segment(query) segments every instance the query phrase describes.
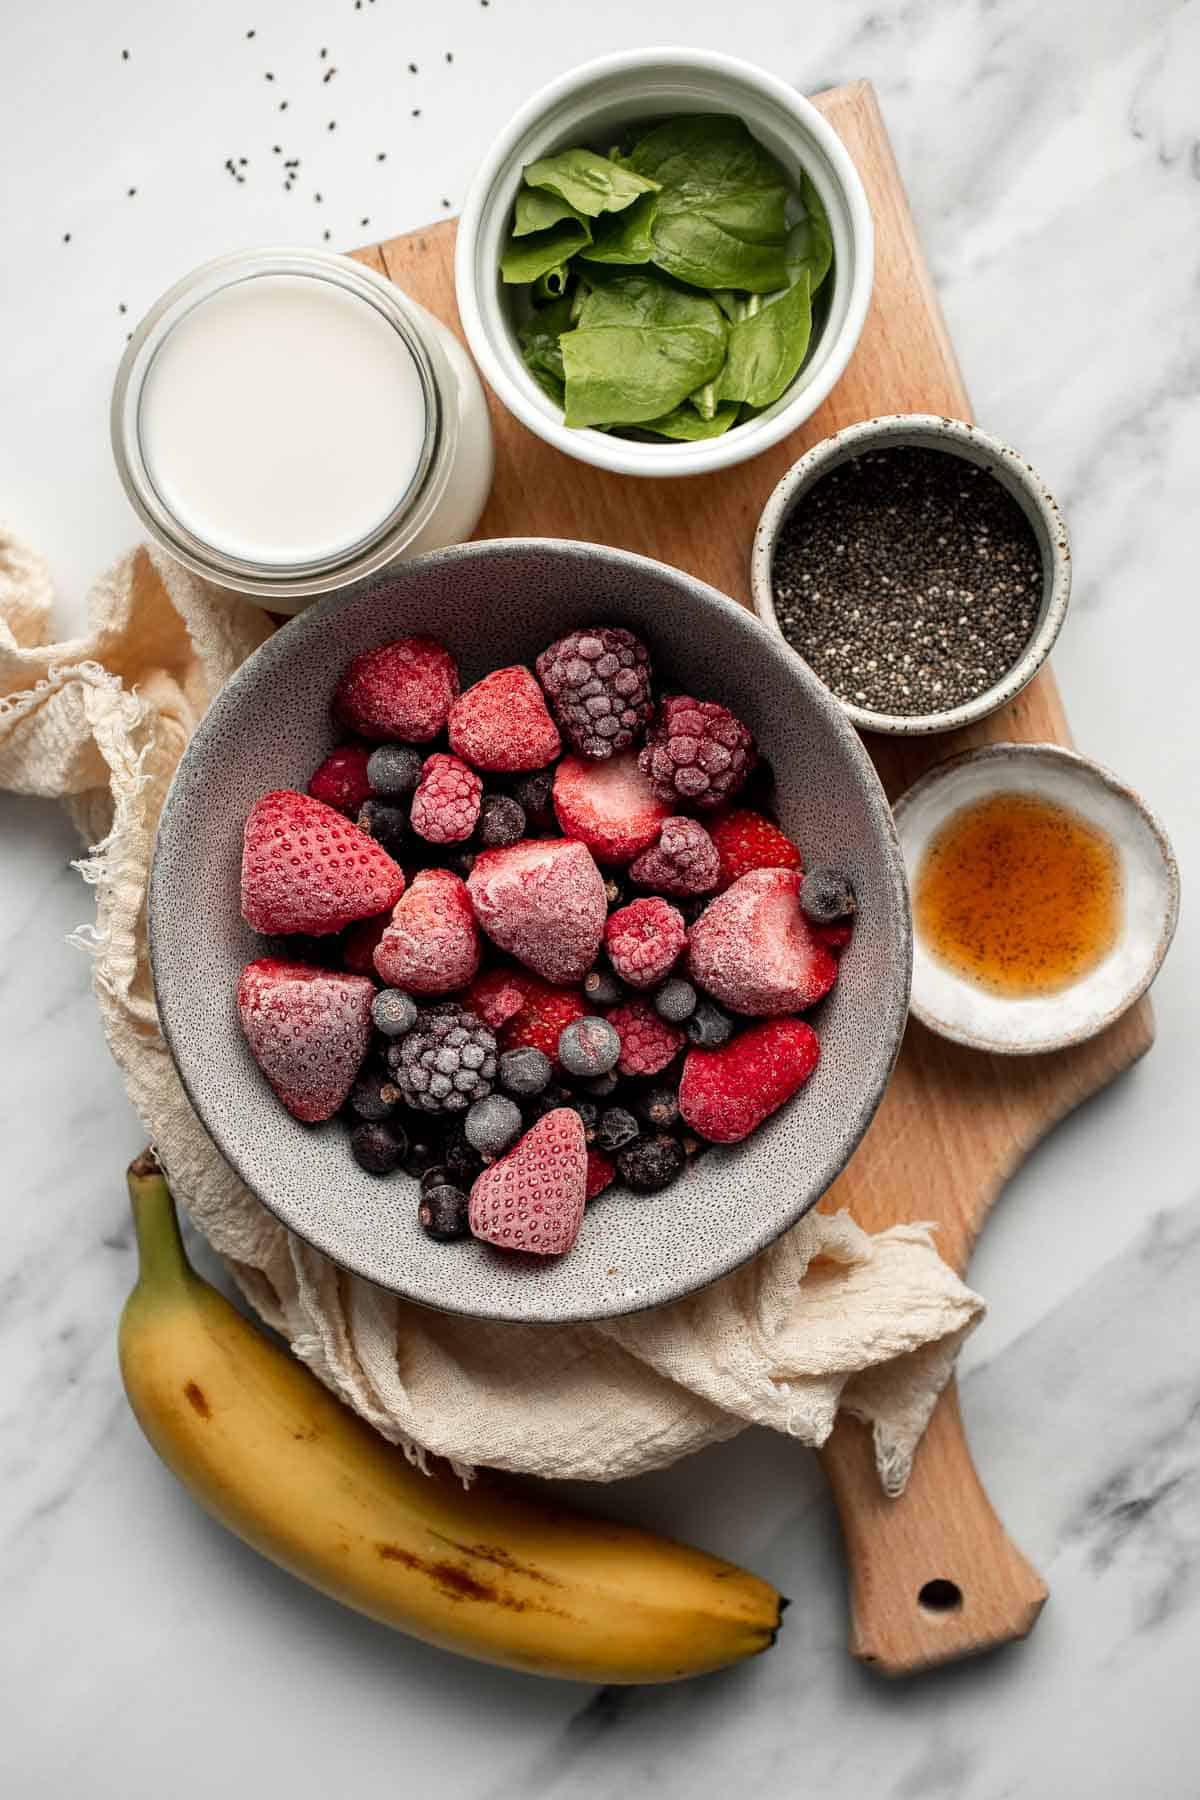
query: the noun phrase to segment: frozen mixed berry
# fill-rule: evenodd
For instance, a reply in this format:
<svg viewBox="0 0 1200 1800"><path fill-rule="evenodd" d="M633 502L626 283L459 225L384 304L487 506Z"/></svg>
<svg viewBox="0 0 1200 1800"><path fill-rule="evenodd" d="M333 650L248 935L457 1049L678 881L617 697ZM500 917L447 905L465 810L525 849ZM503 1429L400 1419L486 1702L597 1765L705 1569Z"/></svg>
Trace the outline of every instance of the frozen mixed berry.
<svg viewBox="0 0 1200 1800"><path fill-rule="evenodd" d="M397 863L338 812L307 795L279 789L262 796L252 808L245 825L241 879L241 915L252 929L266 933L332 933L359 919L375 917L392 906L404 890L404 876Z"/></svg>
<svg viewBox="0 0 1200 1800"><path fill-rule="evenodd" d="M497 848L506 847L520 840L526 832L526 815L519 802L509 795L487 794L481 802L477 831L480 844L485 848Z"/></svg>
<svg viewBox="0 0 1200 1800"><path fill-rule="evenodd" d="M470 1197L470 1227L475 1236L505 1248L545 1255L563 1254L575 1240L586 1204L587 1150L582 1122L570 1108L559 1108L540 1120L505 1156L485 1170L474 1183Z"/></svg>
<svg viewBox="0 0 1200 1800"><path fill-rule="evenodd" d="M377 1067L372 1064L360 1070L350 1090L348 1105L358 1118L369 1121L376 1121L389 1117L394 1111L401 1098L400 1090L385 1067Z"/></svg>
<svg viewBox="0 0 1200 1800"><path fill-rule="evenodd" d="M354 817L371 792L368 770L369 752L363 746L345 745L331 752L309 779L307 791L310 795L349 817Z"/></svg>
<svg viewBox="0 0 1200 1800"><path fill-rule="evenodd" d="M719 854L712 838L700 821L672 814L662 825L657 844L644 851L630 866L629 875L635 883L672 897L686 897L711 892L716 888L719 874Z"/></svg>
<svg viewBox="0 0 1200 1800"><path fill-rule="evenodd" d="M564 1027L584 1015L588 1009L578 989L560 988L531 977L520 1009L508 1018L501 1031L501 1045L505 1051L529 1046L536 1047L556 1064L559 1038Z"/></svg>
<svg viewBox="0 0 1200 1800"><path fill-rule="evenodd" d="M725 803L737 793L752 768L756 752L751 732L724 706L714 701L699 701L688 696L666 697L639 757L639 766L650 781L656 798L672 807L681 802L705 810Z"/></svg>
<svg viewBox="0 0 1200 1800"><path fill-rule="evenodd" d="M586 1153L586 1171L585 1202L589 1203L610 1187L616 1178L616 1168L610 1158L595 1148L589 1147Z"/></svg>
<svg viewBox="0 0 1200 1800"><path fill-rule="evenodd" d="M351 1151L357 1164L365 1171L374 1175L390 1175L402 1166L407 1146L406 1134L401 1126L386 1121L362 1122L353 1128L350 1134Z"/></svg>
<svg viewBox="0 0 1200 1800"><path fill-rule="evenodd" d="M619 1152L616 1159L619 1172L626 1185L636 1193L655 1193L669 1187L685 1167L684 1151L676 1138L664 1133L658 1133L638 1140Z"/></svg>
<svg viewBox="0 0 1200 1800"><path fill-rule="evenodd" d="M437 1186L452 1184L452 1178L449 1170L443 1163L435 1163L422 1171L419 1177L419 1187L422 1192Z"/></svg>
<svg viewBox="0 0 1200 1800"><path fill-rule="evenodd" d="M536 660L537 674L565 736L582 756L602 761L634 744L652 713L650 655L642 641L624 628L601 626L574 632L550 645Z"/></svg>
<svg viewBox="0 0 1200 1800"><path fill-rule="evenodd" d="M420 1179L432 1168L440 1166L443 1146L439 1137L431 1134L426 1135L419 1126L415 1131L410 1129L407 1149L403 1161L404 1170L411 1178Z"/></svg>
<svg viewBox="0 0 1200 1800"><path fill-rule="evenodd" d="M531 1126L539 1120L555 1110L570 1106L577 1097L573 1089L559 1082L553 1082L540 1094L531 1097L523 1102L523 1110L527 1125Z"/></svg>
<svg viewBox="0 0 1200 1800"><path fill-rule="evenodd" d="M603 763L592 763L578 756L564 757L555 774L553 796L555 816L564 835L585 844L602 864L627 864L657 840L668 809L654 792L633 751L626 751Z"/></svg>
<svg viewBox="0 0 1200 1800"><path fill-rule="evenodd" d="M667 900L656 895L637 900L609 916L604 931L605 948L616 973L628 986L638 989L653 987L664 979L686 946L687 934L681 915Z"/></svg>
<svg viewBox="0 0 1200 1800"><path fill-rule="evenodd" d="M356 820L359 829L372 838L393 858L399 860L410 845L410 837L407 812L403 807L369 797L359 808Z"/></svg>
<svg viewBox="0 0 1200 1800"><path fill-rule="evenodd" d="M448 1182L423 1190L418 1207L418 1220L426 1235L438 1242L449 1242L469 1236L469 1199L465 1192Z"/></svg>
<svg viewBox="0 0 1200 1800"><path fill-rule="evenodd" d="M557 1050L559 1063L566 1072L576 1077L593 1078L607 1074L615 1067L621 1052L621 1040L615 1028L605 1018L583 1017L567 1025L559 1035Z"/></svg>
<svg viewBox="0 0 1200 1800"><path fill-rule="evenodd" d="M601 1102L610 1098L620 1084L620 1079L615 1069L600 1076L580 1079L579 1085L589 1097Z"/></svg>
<svg viewBox="0 0 1200 1800"><path fill-rule="evenodd" d="M599 1007L617 1005L625 995L626 991L624 986L611 971L603 969L591 970L584 980L584 994L589 1002Z"/></svg>
<svg viewBox="0 0 1200 1800"><path fill-rule="evenodd" d="M669 1130L679 1119L679 1103L677 1089L663 1085L654 1085L637 1092L634 1103L638 1119L660 1131Z"/></svg>
<svg viewBox="0 0 1200 1800"><path fill-rule="evenodd" d="M599 1106L596 1102L582 1098L577 1093L572 1095L567 1103L580 1119L585 1131L585 1141L589 1146L594 1144L600 1112Z"/></svg>
<svg viewBox="0 0 1200 1800"><path fill-rule="evenodd" d="M691 983L680 977L674 977L664 982L654 995L654 1006L660 1017L673 1024L683 1024L695 1012L698 998L696 990Z"/></svg>
<svg viewBox="0 0 1200 1800"><path fill-rule="evenodd" d="M617 1066L620 1073L626 1076L650 1076L660 1073L672 1060L685 1041L683 1032L660 1018L647 1001L639 997L634 997L608 1013L608 1020L616 1028L621 1040L621 1052Z"/></svg>
<svg viewBox="0 0 1200 1800"><path fill-rule="evenodd" d="M744 874L762 868L801 869L801 857L798 848L777 825L760 813L746 808L739 808L712 823L711 833L719 862L718 885L723 892Z"/></svg>
<svg viewBox="0 0 1200 1800"><path fill-rule="evenodd" d="M558 839L523 840L510 848L485 851L478 857L467 886L478 921L491 940L548 982L564 985L581 981L597 956L607 915L602 880L589 851L582 844Z"/></svg>
<svg viewBox="0 0 1200 1800"><path fill-rule="evenodd" d="M733 1022L727 1013L710 1000L701 996L684 1026L687 1037L692 1044L702 1048L716 1048L728 1041L733 1032Z"/></svg>
<svg viewBox="0 0 1200 1800"><path fill-rule="evenodd" d="M443 1141L442 1154L449 1177L453 1181L468 1188L485 1166L485 1159L468 1138L463 1125L459 1124L452 1127Z"/></svg>
<svg viewBox="0 0 1200 1800"><path fill-rule="evenodd" d="M849 921L840 921L832 924L814 927L814 934L830 953L835 957L840 957L852 939L853 927Z"/></svg>
<svg viewBox="0 0 1200 1800"><path fill-rule="evenodd" d="M294 1117L310 1124L332 1117L345 1101L370 1046L373 985L364 978L266 957L245 966L236 991L239 1019L251 1053L278 1098Z"/></svg>
<svg viewBox="0 0 1200 1800"><path fill-rule="evenodd" d="M427 637L413 635L356 655L344 669L335 693L334 711L352 730L373 741L401 740L426 744L441 732L460 686L454 660L442 645Z"/></svg>
<svg viewBox="0 0 1200 1800"><path fill-rule="evenodd" d="M468 1009L476 1013L495 1031L521 1011L536 979L515 964L498 964L486 969L470 984L464 995L464 1003Z"/></svg>
<svg viewBox="0 0 1200 1800"><path fill-rule="evenodd" d="M613 1154L636 1140L640 1134L640 1125L638 1120L627 1108L612 1106L601 1111L597 1124L595 1138L596 1147L603 1152Z"/></svg>
<svg viewBox="0 0 1200 1800"><path fill-rule="evenodd" d="M420 870L394 909L393 916L375 951L375 968L385 983L424 996L445 994L465 987L475 977L480 961L480 938L464 882L450 871L430 868Z"/></svg>
<svg viewBox="0 0 1200 1800"><path fill-rule="evenodd" d="M856 909L856 900L850 881L843 872L825 867L808 870L803 878L800 890L800 904L805 916L811 924L823 926L832 924L853 914Z"/></svg>
<svg viewBox="0 0 1200 1800"><path fill-rule="evenodd" d="M421 779L413 798L410 817L413 831L428 842L439 845L459 843L473 835L479 815L482 786L481 778L457 756L436 752L424 764Z"/></svg>
<svg viewBox="0 0 1200 1800"><path fill-rule="evenodd" d="M504 1153L522 1131L523 1123L521 1111L514 1101L502 1095L492 1094L472 1104L462 1126L470 1145L487 1160L492 1160Z"/></svg>
<svg viewBox="0 0 1200 1800"><path fill-rule="evenodd" d="M388 1038L400 1037L416 1023L418 1007L409 994L395 986L379 990L372 1003L372 1017L375 1028Z"/></svg>
<svg viewBox="0 0 1200 1800"><path fill-rule="evenodd" d="M497 1064L496 1040L490 1029L476 1016L452 1005L420 1012L416 1025L388 1050L388 1060L406 1104L416 1110L437 1113L461 1112L491 1091Z"/></svg>
<svg viewBox="0 0 1200 1800"><path fill-rule="evenodd" d="M340 940L342 966L350 972L375 978L374 953L391 920L391 909L375 918L361 920L348 928ZM339 940L324 940L331 945ZM313 960L306 955L302 960Z"/></svg>
<svg viewBox="0 0 1200 1800"><path fill-rule="evenodd" d="M425 757L420 752L406 745L390 743L379 746L370 753L366 767L367 778L371 792L381 799L396 801L410 799L420 780Z"/></svg>
<svg viewBox="0 0 1200 1800"><path fill-rule="evenodd" d="M506 1051L500 1055L498 1066L498 1085L511 1094L524 1098L542 1093L550 1082L552 1071L551 1059L542 1051L531 1045Z"/></svg>
<svg viewBox="0 0 1200 1800"><path fill-rule="evenodd" d="M815 1032L802 1020L779 1017L754 1024L722 1048L714 1050L692 1049L685 1060L679 1095L681 1114L686 1124L711 1141L725 1143L739 1142L796 1092L818 1064L819 1048Z"/></svg>
<svg viewBox="0 0 1200 1800"><path fill-rule="evenodd" d="M495 670L461 694L450 709L447 726L451 749L478 770L515 774L540 769L559 756L561 744L558 731L548 712L543 694L531 672L521 665Z"/></svg>
<svg viewBox="0 0 1200 1800"><path fill-rule="evenodd" d="M546 832L555 824L553 806L554 769L544 769L522 777L513 784L512 793L526 814L527 828L530 832Z"/></svg>
<svg viewBox="0 0 1200 1800"><path fill-rule="evenodd" d="M689 936L688 971L691 978L727 1009L740 1014L769 1016L802 1011L822 997L836 978L838 966L803 915L799 902L801 877L798 870L758 869L740 877L726 892L713 899Z"/></svg>

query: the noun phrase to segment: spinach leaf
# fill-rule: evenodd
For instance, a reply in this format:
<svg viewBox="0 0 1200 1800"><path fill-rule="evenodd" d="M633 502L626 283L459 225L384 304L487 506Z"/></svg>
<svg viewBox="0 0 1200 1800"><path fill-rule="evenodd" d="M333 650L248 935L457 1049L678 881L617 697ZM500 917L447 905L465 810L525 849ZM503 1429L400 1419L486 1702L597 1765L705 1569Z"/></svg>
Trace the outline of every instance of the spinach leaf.
<svg viewBox="0 0 1200 1800"><path fill-rule="evenodd" d="M828 272L833 256L832 239L827 215L820 197L807 172L803 172L801 179L801 198L805 206L805 215L792 226L787 235L785 250L789 284L795 282L804 268L810 275L810 294L815 294Z"/></svg>
<svg viewBox="0 0 1200 1800"><path fill-rule="evenodd" d="M517 196L512 237L519 237L550 228L565 219L572 219L590 233L583 215L560 196L537 189L522 188Z"/></svg>
<svg viewBox="0 0 1200 1800"><path fill-rule="evenodd" d="M501 259L500 270L502 280L509 284L525 284L535 282L550 271L563 270L572 255L590 240L590 229L586 223L567 218L547 229L510 239Z"/></svg>
<svg viewBox="0 0 1200 1800"><path fill-rule="evenodd" d="M572 299L562 298L536 311L518 330L524 362L540 385L560 406L564 404L565 375L559 341L561 334L571 328Z"/></svg>
<svg viewBox="0 0 1200 1800"><path fill-rule="evenodd" d="M655 263L677 277L696 287L769 292L787 285L788 273L784 252L789 185L784 170L738 119L725 115L688 115L657 126L634 148L628 166L662 186L651 227Z"/></svg>
<svg viewBox="0 0 1200 1800"><path fill-rule="evenodd" d="M581 259L588 262L621 265L646 264L652 259L653 251L650 228L657 202L656 194L650 193L641 196L622 212L605 218L593 232L591 244L580 250Z"/></svg>
<svg viewBox="0 0 1200 1800"><path fill-rule="evenodd" d="M524 181L531 188L546 189L560 196L579 212L589 217L623 210L642 194L656 190L658 183L651 178L585 148L567 150L528 165L524 171Z"/></svg>
<svg viewBox="0 0 1200 1800"><path fill-rule="evenodd" d="M686 441L699 441L720 436L737 421L740 409L735 403L717 409L710 418L703 417L688 405L678 407L658 418L645 421L636 429L641 432L653 432L670 439Z"/></svg>
<svg viewBox="0 0 1200 1800"><path fill-rule="evenodd" d="M729 328L728 354L716 387L719 401L740 401L759 408L769 405L782 394L801 367L808 348L811 329L811 307L808 269L804 269L795 283L783 293Z"/></svg>
<svg viewBox="0 0 1200 1800"><path fill-rule="evenodd" d="M535 301L542 304L555 301L567 295L572 280L569 259L544 272L533 286L533 294Z"/></svg>
<svg viewBox="0 0 1200 1800"><path fill-rule="evenodd" d="M724 361L726 326L719 309L707 298L681 291L650 275L630 275L611 280L589 293L580 313L579 325L559 339L567 383L565 420L568 425L637 424L672 412L695 389L718 374Z"/></svg>

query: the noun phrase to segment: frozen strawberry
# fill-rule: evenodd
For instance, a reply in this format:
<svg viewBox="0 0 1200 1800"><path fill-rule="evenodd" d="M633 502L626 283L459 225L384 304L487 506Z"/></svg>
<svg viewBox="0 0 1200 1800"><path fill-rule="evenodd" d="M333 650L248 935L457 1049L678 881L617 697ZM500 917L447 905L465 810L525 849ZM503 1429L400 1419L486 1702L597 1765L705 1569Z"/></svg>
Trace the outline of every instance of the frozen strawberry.
<svg viewBox="0 0 1200 1800"><path fill-rule="evenodd" d="M460 842L471 836L479 816L482 785L480 777L456 756L436 752L425 761L420 782L412 800L410 820L413 831L429 842L439 844Z"/></svg>
<svg viewBox="0 0 1200 1800"><path fill-rule="evenodd" d="M246 965L239 980L237 996L239 1019L253 1057L279 1099L293 1116L307 1123L330 1118L345 1101L370 1045L371 1007L376 989L371 980L274 958L264 958Z"/></svg>
<svg viewBox="0 0 1200 1800"><path fill-rule="evenodd" d="M446 870L426 869L419 871L398 904L375 952L375 969L386 984L420 995L442 995L462 988L473 979L479 966L480 948L479 935L464 883L458 876Z"/></svg>
<svg viewBox="0 0 1200 1800"><path fill-rule="evenodd" d="M451 706L459 691L458 673L453 658L434 638L413 635L356 655L344 669L335 692L334 710L347 726L372 741L429 742L443 729Z"/></svg>
<svg viewBox="0 0 1200 1800"><path fill-rule="evenodd" d="M493 1031L497 1031L510 1019L520 1012L536 979L514 964L494 966L480 973L462 996L464 1006L483 1020Z"/></svg>
<svg viewBox="0 0 1200 1800"><path fill-rule="evenodd" d="M645 851L631 864L629 872L632 880L661 894L682 898L707 893L716 888L719 871L718 851L708 831L698 821L674 814L663 823L657 844Z"/></svg>
<svg viewBox="0 0 1200 1800"><path fill-rule="evenodd" d="M535 977L527 977L528 985L522 1006L502 1026L499 1045L505 1051L529 1047L538 1049L557 1065L559 1039L564 1028L587 1014L589 1009L579 989L555 987Z"/></svg>
<svg viewBox="0 0 1200 1800"><path fill-rule="evenodd" d="M798 899L801 877L798 870L758 869L743 876L710 903L690 931L688 969L692 979L730 1010L741 1014L772 1015L800 1011L812 1005L833 986L838 965L802 914Z"/></svg>
<svg viewBox="0 0 1200 1800"><path fill-rule="evenodd" d="M554 778L554 809L564 835L584 843L600 862L615 864L626 863L657 841L662 824L671 809L655 797L648 780L639 769L636 753L628 751L596 763L571 754L560 762Z"/></svg>
<svg viewBox="0 0 1200 1800"><path fill-rule="evenodd" d="M612 1184L616 1176L616 1167L609 1157L593 1149L588 1149L586 1155L587 1166L586 1171L585 1201L589 1203Z"/></svg>
<svg viewBox="0 0 1200 1800"><path fill-rule="evenodd" d="M583 1123L576 1112L565 1107L552 1110L518 1141L515 1147L482 1173L471 1188L469 1212L471 1234L505 1249L545 1255L561 1255L573 1245L583 1216L587 1189L587 1156Z"/></svg>
<svg viewBox="0 0 1200 1800"><path fill-rule="evenodd" d="M647 1076L657 1074L668 1065L685 1042L684 1033L661 1018L649 1002L641 999L633 999L605 1014L608 1020L616 1029L621 1039L621 1052L617 1065L618 1072L627 1076Z"/></svg>
<svg viewBox="0 0 1200 1800"><path fill-rule="evenodd" d="M617 975L631 987L640 989L657 985L667 974L685 947L687 934L681 914L664 899L656 896L636 900L611 914L606 923L604 937L606 951Z"/></svg>
<svg viewBox="0 0 1200 1800"><path fill-rule="evenodd" d="M802 869L799 849L776 825L759 813L748 809L737 809L716 820L709 829L719 856L719 889L724 891L743 875L757 869L769 868Z"/></svg>
<svg viewBox="0 0 1200 1800"><path fill-rule="evenodd" d="M393 916L390 910L374 918L360 921L348 928L342 940L342 964L346 970L361 975L375 977L374 952Z"/></svg>
<svg viewBox="0 0 1200 1800"><path fill-rule="evenodd" d="M368 751L364 746L344 745L331 752L314 772L307 785L308 794L353 819L372 792L367 773Z"/></svg>
<svg viewBox="0 0 1200 1800"><path fill-rule="evenodd" d="M451 749L475 768L486 771L516 773L537 770L556 759L561 749L560 735L547 709L542 691L529 669L520 665L496 670L462 693L450 710L447 727Z"/></svg>
<svg viewBox="0 0 1200 1800"><path fill-rule="evenodd" d="M853 926L845 921L830 924L816 925L812 927L814 937L828 949L830 953L836 957L842 954L850 942L853 935Z"/></svg>
<svg viewBox="0 0 1200 1800"><path fill-rule="evenodd" d="M355 920L375 916L391 907L404 891L404 874L395 862L373 841L328 805L290 790L275 790L258 799L245 824L241 882L242 916L252 929L271 934L306 933L317 935L338 931Z"/></svg>
<svg viewBox="0 0 1200 1800"><path fill-rule="evenodd" d="M549 982L564 985L579 982L594 961L602 939L607 910L604 883L589 851L581 844L558 839L524 840L510 847L482 852L476 859L467 886L479 923L492 941Z"/></svg>
<svg viewBox="0 0 1200 1800"><path fill-rule="evenodd" d="M734 1143L744 1138L797 1091L814 1070L820 1054L816 1034L804 1021L785 1018L768 1020L752 1026L718 1050L691 1049L685 1060L679 1095L680 1113L685 1122L700 1135L716 1143Z"/></svg>

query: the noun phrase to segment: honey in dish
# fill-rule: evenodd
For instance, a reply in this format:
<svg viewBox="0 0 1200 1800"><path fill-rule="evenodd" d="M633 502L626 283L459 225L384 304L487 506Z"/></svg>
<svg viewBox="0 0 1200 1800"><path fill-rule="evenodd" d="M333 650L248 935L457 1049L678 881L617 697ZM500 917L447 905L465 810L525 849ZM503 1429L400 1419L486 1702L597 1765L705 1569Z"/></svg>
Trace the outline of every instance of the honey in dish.
<svg viewBox="0 0 1200 1800"><path fill-rule="evenodd" d="M1123 900L1120 861L1114 846L1103 831L1067 808L1031 793L1000 791L955 812L929 841L915 881L915 926L926 948L957 974L994 993L1010 998L1044 996L1068 987L1097 966L1116 944L1122 923Z"/></svg>

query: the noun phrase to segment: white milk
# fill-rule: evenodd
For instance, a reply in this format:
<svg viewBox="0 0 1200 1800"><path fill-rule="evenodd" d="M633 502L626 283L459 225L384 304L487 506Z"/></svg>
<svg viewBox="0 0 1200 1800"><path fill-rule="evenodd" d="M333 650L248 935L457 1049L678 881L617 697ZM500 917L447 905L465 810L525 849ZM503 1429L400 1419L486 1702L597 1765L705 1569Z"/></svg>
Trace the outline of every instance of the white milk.
<svg viewBox="0 0 1200 1800"><path fill-rule="evenodd" d="M137 428L147 473L165 505L190 532L223 555L271 565L298 565L349 549L373 532L401 501L419 465L426 429L426 406L419 372L402 337L371 303L319 277L277 274L232 283L202 300L170 330L154 354L141 393Z"/></svg>

